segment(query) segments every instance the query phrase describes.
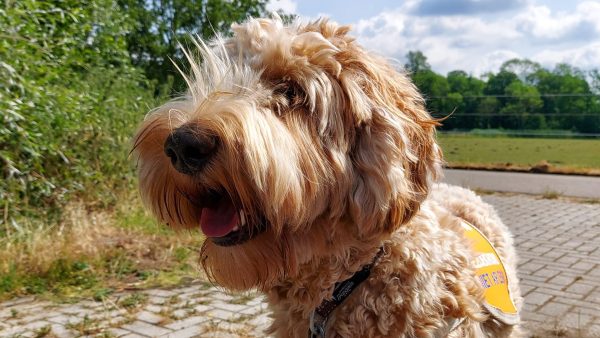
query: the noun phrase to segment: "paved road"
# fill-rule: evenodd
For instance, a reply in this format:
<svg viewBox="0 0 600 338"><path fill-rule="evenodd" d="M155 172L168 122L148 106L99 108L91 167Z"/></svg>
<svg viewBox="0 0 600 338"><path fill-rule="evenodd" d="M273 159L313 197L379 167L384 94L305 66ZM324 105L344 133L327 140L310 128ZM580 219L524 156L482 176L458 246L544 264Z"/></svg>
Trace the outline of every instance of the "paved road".
<svg viewBox="0 0 600 338"><path fill-rule="evenodd" d="M494 191L534 194L542 194L550 192L554 192L566 196L590 198L600 198L600 177L568 175L542 174L475 170L447 169L444 172L446 182L475 189Z"/></svg>
<svg viewBox="0 0 600 338"><path fill-rule="evenodd" d="M550 200L528 195L508 195L495 194L484 196L485 200L494 205L515 234L517 247L521 260L519 269L525 302L523 317L526 327L537 337L600 337L600 204L587 204L564 200ZM262 331L270 322L263 298L254 294L228 295L209 285L200 281L192 285L170 290L156 289L138 293L130 292L120 293L103 302L88 300L75 304L55 304L30 297L17 299L0 304L0 337L65 337L88 336L133 338L138 337L264 337Z"/></svg>

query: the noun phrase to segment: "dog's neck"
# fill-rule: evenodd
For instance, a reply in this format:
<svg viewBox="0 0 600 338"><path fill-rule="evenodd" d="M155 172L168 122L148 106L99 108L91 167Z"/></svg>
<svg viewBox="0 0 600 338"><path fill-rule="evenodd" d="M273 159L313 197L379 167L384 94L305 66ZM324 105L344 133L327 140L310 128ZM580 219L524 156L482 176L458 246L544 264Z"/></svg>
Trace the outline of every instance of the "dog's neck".
<svg viewBox="0 0 600 338"><path fill-rule="evenodd" d="M326 299L331 299L336 284L350 278L365 266L371 264L380 249L384 239L380 238L360 239L352 239L347 236L324 236L319 239L310 236L303 241L298 241L292 250L297 252L296 257L300 257L307 252L317 253L303 262L299 262L297 269L269 292L269 298L273 297L273 303L283 302L294 308L302 311L302 315L306 317ZM311 245L307 249L306 245Z"/></svg>

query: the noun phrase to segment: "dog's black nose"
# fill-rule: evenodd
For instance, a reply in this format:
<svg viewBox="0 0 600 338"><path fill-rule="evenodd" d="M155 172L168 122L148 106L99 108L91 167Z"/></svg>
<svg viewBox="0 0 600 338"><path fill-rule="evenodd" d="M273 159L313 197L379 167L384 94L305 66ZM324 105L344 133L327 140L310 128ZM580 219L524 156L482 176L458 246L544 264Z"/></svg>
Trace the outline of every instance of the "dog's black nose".
<svg viewBox="0 0 600 338"><path fill-rule="evenodd" d="M172 132L165 142L164 147L165 154L170 158L171 162L175 169L182 173L190 175L197 173L205 166L216 152L219 144L217 137L205 131L193 126L185 125Z"/></svg>

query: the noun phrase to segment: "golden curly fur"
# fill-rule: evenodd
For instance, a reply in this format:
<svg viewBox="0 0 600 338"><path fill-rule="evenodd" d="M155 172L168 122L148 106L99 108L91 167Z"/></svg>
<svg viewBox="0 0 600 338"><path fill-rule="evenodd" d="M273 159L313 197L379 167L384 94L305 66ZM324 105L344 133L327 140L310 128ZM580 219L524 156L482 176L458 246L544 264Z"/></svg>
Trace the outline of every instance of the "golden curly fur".
<svg viewBox="0 0 600 338"><path fill-rule="evenodd" d="M384 59L362 49L348 33L350 28L324 20L303 24L284 25L280 19L251 19L240 25L233 25L234 37L215 40L207 46L197 39L198 56L185 52L191 64L191 75L186 78L190 89L185 96L150 112L135 138L134 149L138 157L140 184L142 196L159 220L174 226L197 228L210 191L222 191L247 221L243 223L251 239L238 245L222 246L207 238L200 252L203 266L213 282L232 290L258 289L266 293L274 320L269 332L278 337L307 337L310 313L324 300L331 297L335 283L347 279L363 266L370 263L381 246L385 250L367 279L334 311L328 322L328 337L438 337L448 335L448 317L463 320L450 337L518 337L519 326L507 326L490 317L481 306L483 294L471 263L473 254L461 234L460 219L468 220L489 238L505 261L512 294L520 305L515 255L511 236L492 208L468 190L433 183L440 174L441 153L435 138L436 122L425 109L422 97L406 75L395 69ZM193 126L199 140L209 136L218 138L218 148L204 167L193 174L177 172L162 148L169 136L181 126Z"/></svg>

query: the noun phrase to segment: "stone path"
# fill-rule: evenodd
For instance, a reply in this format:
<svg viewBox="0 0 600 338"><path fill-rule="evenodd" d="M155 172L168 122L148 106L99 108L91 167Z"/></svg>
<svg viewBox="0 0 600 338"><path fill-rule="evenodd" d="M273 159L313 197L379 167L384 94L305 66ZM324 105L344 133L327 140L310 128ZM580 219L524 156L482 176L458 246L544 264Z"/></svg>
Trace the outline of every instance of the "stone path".
<svg viewBox="0 0 600 338"><path fill-rule="evenodd" d="M519 268L525 300L523 316L527 328L537 337L600 337L600 204L588 204L562 200L551 200L525 195L495 195L484 196L485 200L494 205L515 234L521 261ZM27 297L0 303L0 337L71 337L84 336L107 337L263 337L262 331L270 322L263 298L254 294L229 295L203 282L198 282L192 285L170 290L159 289L140 292L125 292L113 295L101 302L88 300L75 304L56 304Z"/></svg>

